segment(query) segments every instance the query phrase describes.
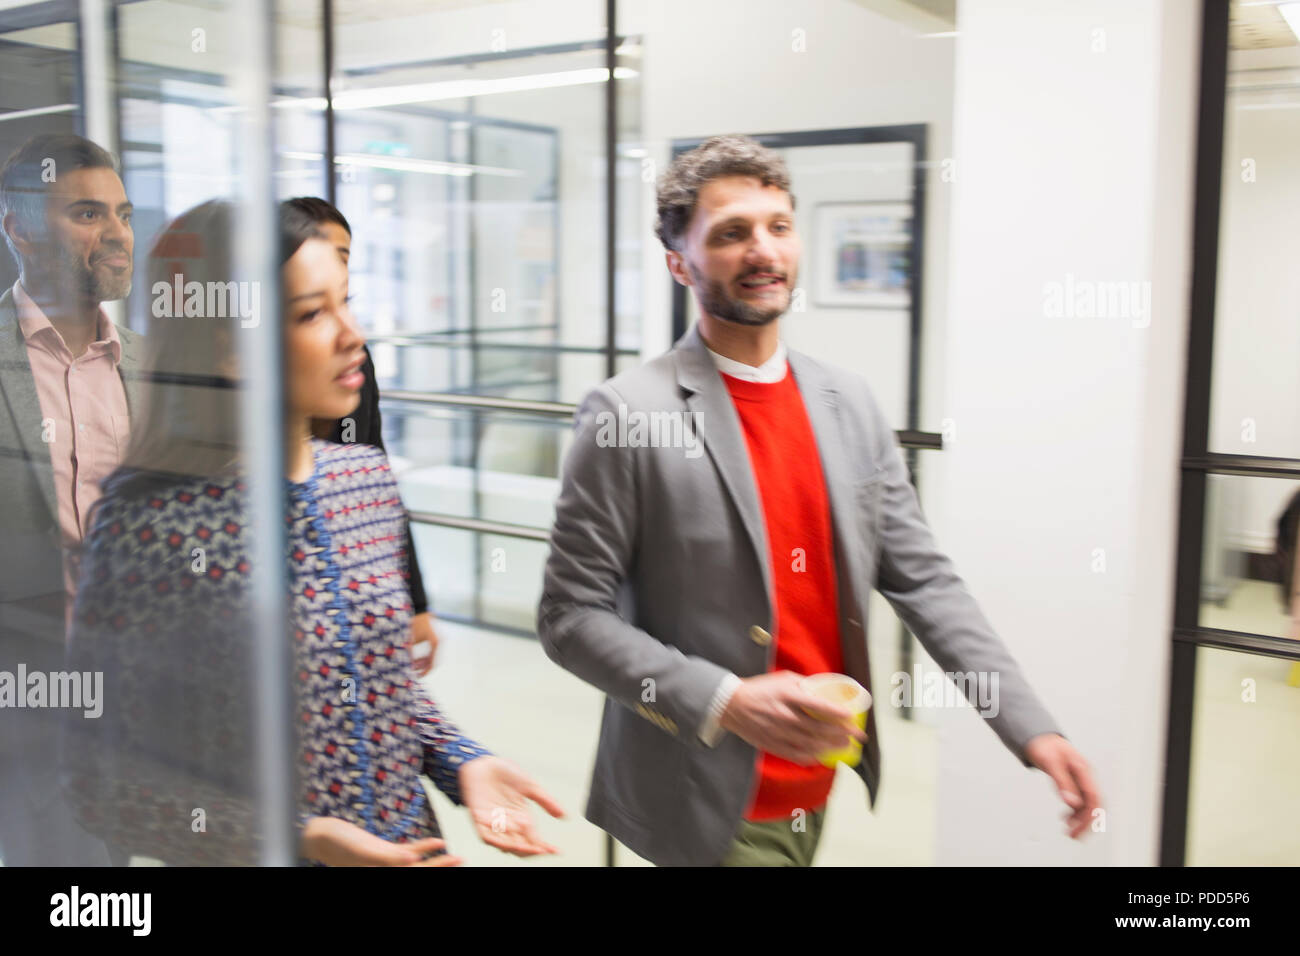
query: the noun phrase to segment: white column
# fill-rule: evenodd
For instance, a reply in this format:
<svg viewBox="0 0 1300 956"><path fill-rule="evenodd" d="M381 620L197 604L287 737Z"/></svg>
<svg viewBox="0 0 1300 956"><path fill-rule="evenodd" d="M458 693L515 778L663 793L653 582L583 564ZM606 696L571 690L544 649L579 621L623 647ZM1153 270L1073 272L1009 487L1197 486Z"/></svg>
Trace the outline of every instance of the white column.
<svg viewBox="0 0 1300 956"><path fill-rule="evenodd" d="M953 213L944 414L955 427L927 504L941 542L1066 735L1093 765L1106 802L1105 830L1076 844L1063 835L1063 806L1046 776L1023 769L970 709L946 711L940 723L937 864L1147 865L1156 862L1164 747L1188 297L1200 5L1182 0L1098 0L1085 4L1014 0L961 0L955 78Z"/></svg>

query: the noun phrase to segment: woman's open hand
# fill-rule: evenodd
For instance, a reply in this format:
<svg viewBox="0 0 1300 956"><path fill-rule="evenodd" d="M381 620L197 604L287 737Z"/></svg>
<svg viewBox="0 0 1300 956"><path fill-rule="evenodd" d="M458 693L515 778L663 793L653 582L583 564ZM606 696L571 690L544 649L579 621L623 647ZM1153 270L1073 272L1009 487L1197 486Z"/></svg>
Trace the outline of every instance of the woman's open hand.
<svg viewBox="0 0 1300 956"><path fill-rule="evenodd" d="M304 857L334 866L456 866L464 862L459 858L444 854L425 858L430 854L445 847L445 841L437 838L429 838L406 843L390 842L340 818L328 817L313 817L307 821L303 831L300 851Z"/></svg>

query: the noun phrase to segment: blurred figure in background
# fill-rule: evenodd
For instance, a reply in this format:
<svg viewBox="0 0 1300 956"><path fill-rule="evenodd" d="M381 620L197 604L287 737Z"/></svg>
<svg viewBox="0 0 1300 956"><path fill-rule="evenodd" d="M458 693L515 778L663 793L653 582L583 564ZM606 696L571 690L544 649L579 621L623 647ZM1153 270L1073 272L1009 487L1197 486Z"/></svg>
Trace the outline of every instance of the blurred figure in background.
<svg viewBox="0 0 1300 956"><path fill-rule="evenodd" d="M231 281L232 206L212 201L182 216L160 239L151 262L151 284L172 302L156 300L150 339L152 380L144 414L123 467L107 481L89 533L70 646L72 667L105 671L105 712L98 720L69 719L68 790L85 824L124 849L171 863L253 863L257 858L259 828L254 798L251 651L245 582L260 570L250 566L239 440L238 319L255 285ZM420 690L410 673L406 644L412 607L406 578L405 514L384 453L366 444L339 445L310 436L311 420L343 418L355 409L362 384L363 338L347 305L347 271L334 248L299 210L281 207L281 250L286 368L287 565L296 697L299 850L302 860L336 865L452 865L418 776L426 772L449 798L470 808L483 841L521 856L555 851L536 836L526 803L532 799L557 816L562 811L528 776L463 735ZM192 282L199 295L218 286L241 298L240 307L194 316L189 307Z"/></svg>
<svg viewBox="0 0 1300 956"><path fill-rule="evenodd" d="M1300 490L1292 496L1278 519L1275 546L1275 554L1281 577L1283 606L1290 618L1288 636L1291 640L1300 641ZM1300 687L1300 662L1294 662L1290 669L1287 683L1291 686Z"/></svg>
<svg viewBox="0 0 1300 956"><path fill-rule="evenodd" d="M317 437L338 443L356 442L372 445L387 453L383 442L379 392L374 365L368 347L363 346L365 358L361 370L364 378L358 407L345 417L333 420L317 420L313 422L313 432ZM415 672L423 677L432 669L438 641L408 519L405 533L410 575L409 583L414 612L411 621L410 649ZM349 266L352 238L350 224L338 209L324 199L313 197L298 197L284 201L284 205L294 209L309 219L337 250L345 266Z"/></svg>
<svg viewBox="0 0 1300 956"><path fill-rule="evenodd" d="M136 404L134 373L141 348L139 337L109 321L100 303L125 298L131 289L133 253L132 209L112 155L88 140L71 134L44 134L28 140L9 157L0 173L0 207L5 239L20 266L20 279L0 297L0 538L4 541L0 570L0 672L50 675L63 670L67 599L76 578L73 555L82 542L88 515L100 492L100 481L116 468L129 438L129 416ZM55 742L58 720L55 710L18 708L11 702L0 713L0 856L6 865L107 865L106 848L75 826L58 791Z"/></svg>

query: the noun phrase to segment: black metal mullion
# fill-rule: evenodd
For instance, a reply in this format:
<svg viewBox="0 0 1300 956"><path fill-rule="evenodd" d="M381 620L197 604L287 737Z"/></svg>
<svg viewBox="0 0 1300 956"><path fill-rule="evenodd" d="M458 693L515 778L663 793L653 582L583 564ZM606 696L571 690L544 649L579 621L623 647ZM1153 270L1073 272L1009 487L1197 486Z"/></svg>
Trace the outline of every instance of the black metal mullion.
<svg viewBox="0 0 1300 956"><path fill-rule="evenodd" d="M335 173L336 141L335 118L332 91L332 77L334 70L334 61L333 0L322 0L323 90L325 102L324 115L324 154L326 189L326 197L330 204L337 207L337 187Z"/></svg>
<svg viewBox="0 0 1300 956"><path fill-rule="evenodd" d="M120 3L116 0L108 0L108 13L109 45L112 62L112 75L117 88L113 97L114 123L114 135L117 141L108 147L116 153L121 161L124 153L122 123L122 91L123 83L120 34L121 30ZM125 164L122 161L122 174L124 179L126 173Z"/></svg>
<svg viewBox="0 0 1300 956"><path fill-rule="evenodd" d="M80 15L80 8L77 0L47 0L47 2L40 2L9 8L4 11L4 28L6 32L33 28L66 22L79 23ZM77 50L80 50L80 38L78 34Z"/></svg>
<svg viewBox="0 0 1300 956"><path fill-rule="evenodd" d="M1196 627L1187 629L1175 628L1174 635L1175 644L1194 645L1300 661L1300 644L1288 638L1209 627Z"/></svg>
<svg viewBox="0 0 1300 956"><path fill-rule="evenodd" d="M617 43L616 28L617 0L606 0L605 62L607 73L605 88L606 213L605 234L606 243L605 257L606 331L605 354L605 378L613 377L617 370L615 294L616 243L616 181L617 93L615 76ZM616 842L607 831L605 835L605 865L610 868L616 865Z"/></svg>
<svg viewBox="0 0 1300 956"><path fill-rule="evenodd" d="M1187 359L1173 635L1160 850L1160 865L1181 867L1185 864L1197 646L1177 637L1198 629L1207 471L1188 465L1189 461L1207 458L1212 370L1228 43L1228 3L1224 0L1203 0L1192 261L1193 261Z"/></svg>
<svg viewBox="0 0 1300 956"><path fill-rule="evenodd" d="M563 314L563 270L557 267L562 248L562 232L559 193L560 173L562 162L559 132L557 128L551 135L551 181L553 186L550 197L551 208L553 263L557 264L554 270L552 290L552 304L554 320L549 326L552 332L552 344L561 346L563 336L560 319ZM551 394L557 401L560 394L560 369L559 354L553 355L549 367L554 380ZM526 327L520 327L517 331L525 331ZM540 324L539 329L547 327Z"/></svg>
<svg viewBox="0 0 1300 956"><path fill-rule="evenodd" d="M927 127L921 126L907 128L913 147L912 167L913 193L912 247L916 254L909 264L910 278L908 378L907 391L907 429L917 433L920 428L921 364L923 329L924 252L927 162ZM900 618L898 642L899 668L904 674L913 672L914 640L906 624ZM905 446L904 453L910 480L919 493L919 460L916 447ZM901 716L908 721L913 720L914 710L910 703L902 708Z"/></svg>
<svg viewBox="0 0 1300 956"><path fill-rule="evenodd" d="M86 137L86 123L87 101L85 68L83 58L83 46L84 34L79 13L74 5L72 16L75 35L74 43L76 52L74 58L77 95L76 100L78 108L75 114L75 132L82 137Z"/></svg>
<svg viewBox="0 0 1300 956"><path fill-rule="evenodd" d="M1300 479L1300 459L1211 453L1206 452L1198 455L1186 455L1181 462L1181 468L1185 471L1199 471L1214 474L1291 479Z"/></svg>
<svg viewBox="0 0 1300 956"><path fill-rule="evenodd" d="M477 176L471 176L466 179L468 219L468 277L469 287L468 332L469 394L478 394L480 388L478 275L476 203L478 199ZM469 424L470 448L472 513L475 518L481 518L483 500L480 455L485 424L482 412L476 409L471 411ZM484 585L483 565L484 553L484 539L482 534L474 534L473 593L473 613L478 620L484 617L482 590ZM477 128L472 124L466 131L467 163L472 166L476 164L477 152ZM467 112L477 113L476 104L472 98L467 101ZM459 362L455 365L459 373ZM472 69L473 63L466 65Z"/></svg>
<svg viewBox="0 0 1300 956"><path fill-rule="evenodd" d="M926 180L928 161L927 127L922 125L912 128L913 160L913 246L917 253L915 260L909 264L911 272L909 367L907 429L919 430L920 424L922 337L923 333L924 251L926 212Z"/></svg>
<svg viewBox="0 0 1300 956"><path fill-rule="evenodd" d="M617 371L616 336L616 307L615 296L617 253L617 215L616 211L617 191L616 177L617 161L617 87L615 78L617 41L616 28L617 0L606 0L605 64L607 72L605 87L605 172L606 176L605 267L606 320L605 365L605 378L613 377Z"/></svg>

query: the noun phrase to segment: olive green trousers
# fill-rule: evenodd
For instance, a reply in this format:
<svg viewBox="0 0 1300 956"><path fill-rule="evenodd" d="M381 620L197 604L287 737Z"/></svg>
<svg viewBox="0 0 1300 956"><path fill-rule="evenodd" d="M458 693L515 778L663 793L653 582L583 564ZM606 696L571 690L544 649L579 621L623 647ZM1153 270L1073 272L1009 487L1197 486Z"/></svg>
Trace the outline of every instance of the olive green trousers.
<svg viewBox="0 0 1300 956"><path fill-rule="evenodd" d="M763 822L742 821L728 851L718 866L811 866L819 843L824 824L825 807L817 811L793 817L789 820L782 819Z"/></svg>

